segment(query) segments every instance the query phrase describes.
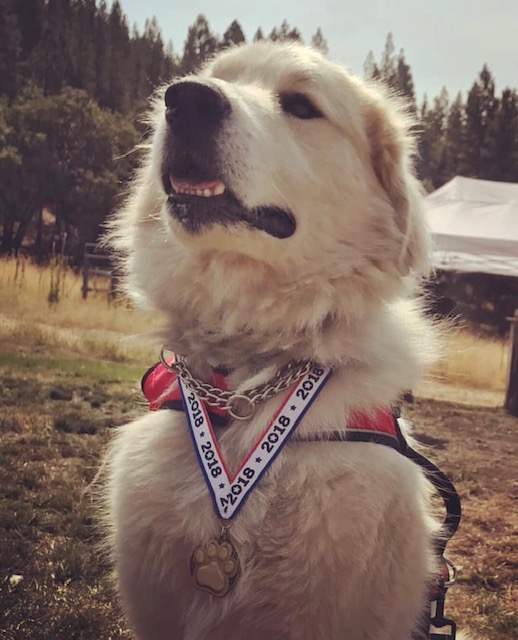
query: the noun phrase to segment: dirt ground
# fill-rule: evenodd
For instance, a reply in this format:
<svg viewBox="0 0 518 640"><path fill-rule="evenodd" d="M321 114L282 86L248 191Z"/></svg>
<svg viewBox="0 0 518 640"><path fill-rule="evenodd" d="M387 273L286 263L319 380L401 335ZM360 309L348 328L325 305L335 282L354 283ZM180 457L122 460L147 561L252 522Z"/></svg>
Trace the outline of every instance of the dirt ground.
<svg viewBox="0 0 518 640"><path fill-rule="evenodd" d="M417 437L429 446L428 453L453 480L461 496L463 513L460 528L448 547L447 554L455 563L459 571L459 583L450 590L447 601L447 610L462 628L476 632L478 638L486 640L518 639L518 476L516 472L518 447L518 419L508 415L500 408L479 406L428 399L417 399L414 404L405 407L404 412L415 421ZM475 400L481 402L480 396Z"/></svg>
<svg viewBox="0 0 518 640"><path fill-rule="evenodd" d="M78 361L0 353L0 564L0 639L5 640L104 640L130 638L120 618L110 586L108 565L98 551L99 537L87 488L94 476L104 447L110 438L110 425L123 423L142 409L140 396L132 382L135 374L122 364L111 364L105 368ZM474 406L453 401L457 396L468 402L481 401L480 392L470 398L453 391L446 400L420 399L405 407L405 414L415 421L418 438L429 446L429 453L455 482L463 500L463 522L447 552L460 571L459 583L449 593L446 613L457 620L460 629L468 629L481 640L512 640L518 638L518 526L516 459L518 439L518 421L494 406Z"/></svg>

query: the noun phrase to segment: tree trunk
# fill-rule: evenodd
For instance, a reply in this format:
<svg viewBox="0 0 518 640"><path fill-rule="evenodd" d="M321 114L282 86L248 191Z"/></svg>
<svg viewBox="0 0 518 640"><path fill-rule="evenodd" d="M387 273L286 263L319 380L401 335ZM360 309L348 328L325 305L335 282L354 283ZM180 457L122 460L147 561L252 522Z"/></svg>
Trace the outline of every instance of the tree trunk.
<svg viewBox="0 0 518 640"><path fill-rule="evenodd" d="M37 223L35 245L35 252L37 263L40 264L42 260L43 249L42 245L43 237L43 207L39 207L37 214Z"/></svg>
<svg viewBox="0 0 518 640"><path fill-rule="evenodd" d="M18 223L18 227L13 241L13 246L15 254L17 255L22 245L27 229L30 218L22 220Z"/></svg>
<svg viewBox="0 0 518 640"><path fill-rule="evenodd" d="M0 247L0 252L3 254L10 254L12 251L13 243L14 225L14 221L10 219L3 221L3 232Z"/></svg>

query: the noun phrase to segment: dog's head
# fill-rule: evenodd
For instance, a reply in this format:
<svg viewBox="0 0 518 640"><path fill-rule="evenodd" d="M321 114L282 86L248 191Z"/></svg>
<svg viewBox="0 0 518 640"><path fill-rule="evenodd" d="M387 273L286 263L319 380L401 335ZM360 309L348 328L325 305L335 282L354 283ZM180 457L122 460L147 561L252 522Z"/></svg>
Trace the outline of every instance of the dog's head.
<svg viewBox="0 0 518 640"><path fill-rule="evenodd" d="M130 254L129 267L133 290L184 324L201 323L205 312L210 325L204 332L218 332L217 322L222 321L227 339L242 326L254 327L256 306L277 307L290 307L297 331L322 328L330 319L351 313L360 316L365 306L389 300L401 293L408 275L425 273L428 267L428 241L421 216L420 192L411 167L412 143L401 104L312 51L294 44L262 43L233 48L219 55L197 75L175 81L163 91L154 109L154 134L150 153L117 226L120 240ZM239 309L241 321L226 319Z"/></svg>

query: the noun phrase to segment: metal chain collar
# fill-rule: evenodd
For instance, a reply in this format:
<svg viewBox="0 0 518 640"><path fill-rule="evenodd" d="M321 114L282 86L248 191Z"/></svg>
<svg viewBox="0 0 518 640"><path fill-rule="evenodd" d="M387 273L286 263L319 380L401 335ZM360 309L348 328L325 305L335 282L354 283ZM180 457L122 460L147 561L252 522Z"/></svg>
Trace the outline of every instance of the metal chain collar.
<svg viewBox="0 0 518 640"><path fill-rule="evenodd" d="M160 361L165 368L180 377L185 384L210 406L228 412L232 418L240 420L249 419L253 415L257 404L273 397L282 391L287 389L309 372L312 365L312 360L293 360L280 369L270 380L251 389L246 390L241 393L220 389L202 381L194 377L188 368L183 357L176 355L174 363L167 363L165 355L166 347L162 347L160 354Z"/></svg>

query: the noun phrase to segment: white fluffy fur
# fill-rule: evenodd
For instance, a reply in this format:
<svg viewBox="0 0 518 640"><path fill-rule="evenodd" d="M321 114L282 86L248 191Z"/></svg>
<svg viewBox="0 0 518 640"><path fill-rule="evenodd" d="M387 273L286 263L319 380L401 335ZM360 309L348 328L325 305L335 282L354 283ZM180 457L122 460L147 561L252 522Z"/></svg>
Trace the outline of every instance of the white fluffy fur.
<svg viewBox="0 0 518 640"><path fill-rule="evenodd" d="M154 134L149 152L114 226L113 241L127 255L128 289L135 298L165 315L164 343L188 356L197 373L204 377L210 365L224 363L235 368L231 384L242 389L267 379L288 359L306 357L336 367L333 377L300 425L299 432L316 433L344 429L351 410L368 411L395 401L404 389L412 388L431 358L430 331L415 305L406 301L415 280L428 269L428 238L421 213L421 195L411 169L412 143L400 104L314 52L298 46L260 43L223 52L200 74L218 86L230 100L232 111L218 141L225 182L246 206L273 205L291 209L298 224L294 236L281 240L245 226L211 228L193 237L168 214L160 177L165 122L162 101L158 99L153 112ZM289 442L238 515L231 531L243 572L229 595L219 600L194 588L188 564L193 548L220 532L211 501L195 456L182 412L160 411L119 429L108 457L107 503L113 555L124 609L139 640L409 640L424 607L427 584L434 570L430 541L436 525L428 513L428 486L417 466L389 448L365 443ZM283 393L260 407L250 424L232 424L218 433L222 450L232 469L240 462L283 400ZM282 112L276 96L283 91L299 91L311 96L325 116L321 119L301 121Z"/></svg>

